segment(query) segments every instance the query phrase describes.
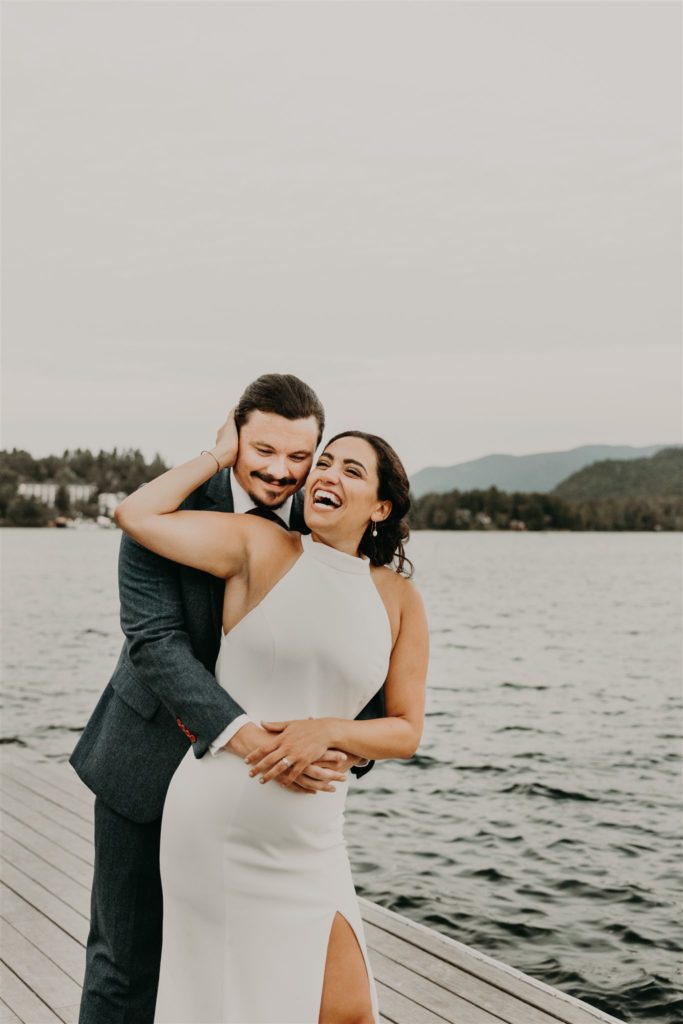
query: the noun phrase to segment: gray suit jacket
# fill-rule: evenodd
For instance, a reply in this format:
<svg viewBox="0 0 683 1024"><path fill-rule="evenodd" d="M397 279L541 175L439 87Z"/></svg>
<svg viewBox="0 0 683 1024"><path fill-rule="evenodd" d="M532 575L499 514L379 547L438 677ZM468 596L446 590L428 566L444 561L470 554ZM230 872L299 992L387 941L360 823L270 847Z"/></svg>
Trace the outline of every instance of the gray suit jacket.
<svg viewBox="0 0 683 1024"><path fill-rule="evenodd" d="M117 664L69 760L85 784L112 809L135 822L149 822L160 818L170 779L191 743L196 757L203 757L212 741L236 716L246 712L216 680L214 673L221 635L224 580L166 559L144 548L124 533L120 541L119 568L121 623L125 638ZM229 470L222 470L186 499L181 508L233 512ZM383 687L358 715L358 719L385 716ZM305 532L300 491L295 497L291 517L292 528ZM350 769L359 778L375 763Z"/></svg>

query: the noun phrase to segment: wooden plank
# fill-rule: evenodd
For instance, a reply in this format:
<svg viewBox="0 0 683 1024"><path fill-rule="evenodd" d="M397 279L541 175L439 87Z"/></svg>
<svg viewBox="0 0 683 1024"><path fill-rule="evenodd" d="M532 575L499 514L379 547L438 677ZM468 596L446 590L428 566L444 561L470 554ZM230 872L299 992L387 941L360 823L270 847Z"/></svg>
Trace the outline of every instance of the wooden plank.
<svg viewBox="0 0 683 1024"><path fill-rule="evenodd" d="M0 904L2 908L2 918L11 925L59 967L78 985L82 984L85 966L85 947L77 941L24 900L5 886L0 886Z"/></svg>
<svg viewBox="0 0 683 1024"><path fill-rule="evenodd" d="M499 989L463 970L434 957L405 939L399 938L377 927L368 921L363 921L366 940L371 957L375 953L404 967L408 972L408 977L402 985L396 987L401 991L406 991L405 985L418 992L417 977L431 981L454 998L459 998L487 1012L497 1023L502 1016L505 1020L506 1007L517 1001L504 994ZM518 1004L524 1014L524 1024L557 1024L557 1018L526 1004ZM437 1005L425 1002L431 1009L438 1010Z"/></svg>
<svg viewBox="0 0 683 1024"><path fill-rule="evenodd" d="M81 837L86 841L92 841L93 829L92 822L56 804L47 798L36 793L22 783L3 775L0 779L0 788L4 792L9 792L13 797L63 828Z"/></svg>
<svg viewBox="0 0 683 1024"><path fill-rule="evenodd" d="M22 935L10 924L3 922L3 961L17 977L26 981L30 978L30 988L54 1013L65 1024L76 1024L78 1018L71 1015L72 1006L77 1007L80 1001L80 987L43 953Z"/></svg>
<svg viewBox="0 0 683 1024"><path fill-rule="evenodd" d="M34 774L30 769L23 765L2 768L2 776L9 781L19 783L37 794L45 797L55 804L61 806L75 814L91 825L93 817L92 808L94 797L89 802L63 788L56 786L51 778L43 778Z"/></svg>
<svg viewBox="0 0 683 1024"><path fill-rule="evenodd" d="M445 1018L421 1006L413 1000L378 982L377 986L378 1000L383 1017L393 1024L446 1024L455 1024L453 1018ZM516 1024L522 1024L521 1020Z"/></svg>
<svg viewBox="0 0 683 1024"><path fill-rule="evenodd" d="M80 993L78 1002L63 1006L53 1008L64 1024L78 1024L80 1009Z"/></svg>
<svg viewBox="0 0 683 1024"><path fill-rule="evenodd" d="M542 1010L564 1024L595 1024L599 1021L608 1024L623 1024L625 1023L567 994L555 989L447 936L360 897L359 901L363 918L375 926L404 939L435 957L460 968L525 1003Z"/></svg>
<svg viewBox="0 0 683 1024"><path fill-rule="evenodd" d="M7 1004L0 998L0 1024L23 1024Z"/></svg>
<svg viewBox="0 0 683 1024"><path fill-rule="evenodd" d="M89 928L89 919L76 911L59 898L19 870L8 864L4 859L0 858L0 878L5 886L70 935L81 944L85 945Z"/></svg>
<svg viewBox="0 0 683 1024"><path fill-rule="evenodd" d="M34 777L51 785L61 790L75 799L80 799L86 806L91 806L95 798L93 793L83 782L68 762L52 762L38 761L25 757L20 760L2 762L2 772L7 766L10 770L15 764L20 766Z"/></svg>
<svg viewBox="0 0 683 1024"><path fill-rule="evenodd" d="M5 834L3 838L3 859L49 891L75 910L85 916L89 916L90 908L90 894L86 887L74 881L36 856L24 847L20 846Z"/></svg>
<svg viewBox="0 0 683 1024"><path fill-rule="evenodd" d="M430 980L412 971L407 967L394 961L375 951L371 961L376 980L381 982L388 988L413 1000L423 1007L447 1020L457 1020L459 1024L500 1024L500 1017L492 1014Z"/></svg>
<svg viewBox="0 0 683 1024"><path fill-rule="evenodd" d="M84 863L92 865L94 858L92 839L88 841L68 830L61 827L58 822L44 816L24 804L5 791L0 791L0 811L2 816L11 815L43 836L69 852L82 859Z"/></svg>
<svg viewBox="0 0 683 1024"><path fill-rule="evenodd" d="M65 762L38 760L23 753L19 756L8 757L0 751L0 774L19 772L21 777L25 773L37 782L48 784L74 799L79 799L87 803L88 796L94 799L93 794L85 785L71 766Z"/></svg>
<svg viewBox="0 0 683 1024"><path fill-rule="evenodd" d="M90 889L92 876L92 870L91 866L38 833L11 816L5 815L2 825L4 834L30 850L53 867L61 871L73 880Z"/></svg>
<svg viewBox="0 0 683 1024"><path fill-rule="evenodd" d="M18 1019L26 1024L60 1024L60 1020L50 1009L14 972L9 969L5 963L0 961L0 984L3 995L3 1000L16 1014Z"/></svg>
<svg viewBox="0 0 683 1024"><path fill-rule="evenodd" d="M48 1023L76 1021L89 920L94 798L68 765L33 761L22 756L3 759L2 790L4 861L0 861L0 877L8 888L2 890L6 928L13 928L12 952L15 1001L0 1002L0 1024L5 1010L8 1024L30 1020L31 1024L43 1024L35 1012L53 1014L44 1018ZM615 1018L415 921L359 898L368 948L381 1003L381 1024L511 1024L623 1024ZM48 962L69 984L47 998L50 984L57 985L57 976L44 963ZM18 1008L33 999L32 1017L23 1017ZM26 970L22 982L18 968ZM34 971L41 987L34 985Z"/></svg>

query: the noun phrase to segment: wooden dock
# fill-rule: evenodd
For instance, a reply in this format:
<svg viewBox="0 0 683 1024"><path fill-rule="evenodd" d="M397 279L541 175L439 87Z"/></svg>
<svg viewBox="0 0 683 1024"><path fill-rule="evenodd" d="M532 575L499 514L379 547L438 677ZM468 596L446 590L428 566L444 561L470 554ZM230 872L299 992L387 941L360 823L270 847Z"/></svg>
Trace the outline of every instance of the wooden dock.
<svg viewBox="0 0 683 1024"><path fill-rule="evenodd" d="M0 1024L77 1024L89 915L89 898L92 868L92 796L68 764L42 763L15 748L3 757L0 772L2 935L0 971ZM362 913L373 970L379 993L382 1024L615 1024L622 1022L410 919L361 898Z"/></svg>

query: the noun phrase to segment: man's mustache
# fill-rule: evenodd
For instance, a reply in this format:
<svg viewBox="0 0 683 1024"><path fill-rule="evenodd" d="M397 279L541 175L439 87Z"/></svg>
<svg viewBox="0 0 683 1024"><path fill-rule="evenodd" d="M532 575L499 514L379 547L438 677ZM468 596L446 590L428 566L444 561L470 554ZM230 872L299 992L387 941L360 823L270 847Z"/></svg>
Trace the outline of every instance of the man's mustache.
<svg viewBox="0 0 683 1024"><path fill-rule="evenodd" d="M295 478L288 477L282 478L276 478L271 475L259 472L260 471L252 471L251 476L259 479L266 484L277 484L281 486L292 485L296 484L297 482Z"/></svg>

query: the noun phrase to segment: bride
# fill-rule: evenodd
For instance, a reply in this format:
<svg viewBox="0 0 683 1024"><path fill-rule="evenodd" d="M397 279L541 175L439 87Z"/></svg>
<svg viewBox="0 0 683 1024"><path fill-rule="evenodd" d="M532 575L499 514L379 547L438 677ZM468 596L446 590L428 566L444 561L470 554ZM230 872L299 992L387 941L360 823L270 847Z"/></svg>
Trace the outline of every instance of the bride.
<svg viewBox="0 0 683 1024"><path fill-rule="evenodd" d="M242 760L234 755L196 759L190 748L172 779L163 810L160 858L164 905L162 957L155 1023L173 1024L379 1024L379 1007L343 832L347 777L331 792L309 790L315 801L304 800L290 788L303 771L333 746L372 759L413 757L422 736L429 635L421 598L409 579L403 545L408 533L409 483L399 458L382 438L354 430L329 441L309 474L305 489L304 516L311 535L289 532L258 516L177 510L182 501L214 473L235 463L240 439L231 412L212 449L158 477L125 499L115 512L118 525L140 543L160 555L225 579L222 644L215 670L220 683L229 661L231 694L273 737ZM355 715L384 684L385 718L355 721Z"/></svg>

